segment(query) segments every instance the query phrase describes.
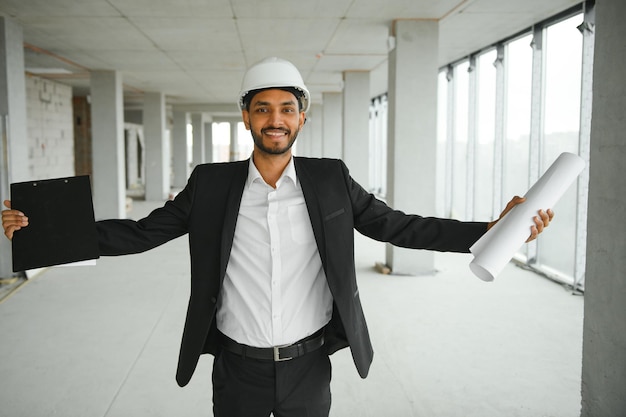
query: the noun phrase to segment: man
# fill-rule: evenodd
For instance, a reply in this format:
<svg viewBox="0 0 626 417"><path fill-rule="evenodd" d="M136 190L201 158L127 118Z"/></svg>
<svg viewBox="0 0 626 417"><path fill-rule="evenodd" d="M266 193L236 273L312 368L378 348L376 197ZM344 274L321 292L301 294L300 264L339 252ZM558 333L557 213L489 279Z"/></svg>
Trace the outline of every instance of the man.
<svg viewBox="0 0 626 417"><path fill-rule="evenodd" d="M291 148L304 124L311 97L297 69L287 61L271 57L251 67L245 75L239 102L244 123L254 141L253 155L248 161L200 165L193 171L185 189L174 198L142 220L106 220L97 222L101 255L121 255L145 251L188 233L191 258L191 294L178 364L177 381L181 387L189 382L201 354L210 353L215 356L213 372L214 416L328 416L330 408L330 354L349 345L358 372L363 378L367 376L373 353L359 297L354 264L354 229L371 238L409 248L464 252L495 223L464 222L408 215L390 208L367 192L351 178L345 165L339 160L292 157ZM9 239L29 222L25 215L13 209L2 212L4 232ZM553 213L540 211L530 232L530 241L551 221ZM516 196L501 215L524 200Z"/></svg>

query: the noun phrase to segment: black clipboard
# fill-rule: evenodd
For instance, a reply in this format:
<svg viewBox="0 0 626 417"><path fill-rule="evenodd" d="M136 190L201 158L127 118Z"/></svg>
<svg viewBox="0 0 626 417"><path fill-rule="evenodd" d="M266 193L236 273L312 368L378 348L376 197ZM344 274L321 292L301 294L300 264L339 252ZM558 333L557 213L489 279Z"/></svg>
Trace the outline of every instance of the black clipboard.
<svg viewBox="0 0 626 417"><path fill-rule="evenodd" d="M91 187L89 176L80 176L14 183L10 184L11 194L11 207L24 213L29 218L29 225L14 233L12 241L13 272L100 258L94 215Z"/></svg>

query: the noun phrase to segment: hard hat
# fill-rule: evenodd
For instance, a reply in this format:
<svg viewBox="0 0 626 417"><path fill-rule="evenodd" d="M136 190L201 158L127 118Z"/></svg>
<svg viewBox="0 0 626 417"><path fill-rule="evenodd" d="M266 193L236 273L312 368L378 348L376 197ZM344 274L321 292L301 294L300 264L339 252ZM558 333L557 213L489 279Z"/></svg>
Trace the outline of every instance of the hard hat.
<svg viewBox="0 0 626 417"><path fill-rule="evenodd" d="M274 57L269 57L255 64L249 68L244 76L238 102L240 110L244 110L244 99L247 94L254 90L273 88L293 88L302 93L300 99L302 111L306 112L309 108L310 102L310 95L297 68L290 62L280 58Z"/></svg>

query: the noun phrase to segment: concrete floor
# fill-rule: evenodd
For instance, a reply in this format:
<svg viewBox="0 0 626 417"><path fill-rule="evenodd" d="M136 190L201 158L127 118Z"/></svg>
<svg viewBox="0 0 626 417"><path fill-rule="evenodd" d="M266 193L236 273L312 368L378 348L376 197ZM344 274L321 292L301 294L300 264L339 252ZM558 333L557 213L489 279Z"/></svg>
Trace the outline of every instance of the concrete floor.
<svg viewBox="0 0 626 417"><path fill-rule="evenodd" d="M376 261L384 261L384 245L358 236L356 244L360 291L376 354L368 379L360 380L346 349L333 355L333 403L331 416L440 417L574 417L579 415L582 347L583 298L544 278L511 265L492 283L483 283L469 272L470 255L436 254L438 273L433 276L410 277L377 274L372 267ZM10 417L105 417L211 416L211 356L203 357L189 386L181 389L175 384L174 375L189 289L188 280L189 262L185 236L145 254L99 259L97 267L53 267L31 279L0 303L0 415ZM155 204L135 201L131 218L147 213Z"/></svg>

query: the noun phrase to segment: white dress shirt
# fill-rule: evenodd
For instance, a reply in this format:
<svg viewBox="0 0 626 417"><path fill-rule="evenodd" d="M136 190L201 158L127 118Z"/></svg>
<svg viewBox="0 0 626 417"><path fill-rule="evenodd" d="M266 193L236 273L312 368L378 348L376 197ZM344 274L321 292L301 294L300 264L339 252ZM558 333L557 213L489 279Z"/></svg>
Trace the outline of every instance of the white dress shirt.
<svg viewBox="0 0 626 417"><path fill-rule="evenodd" d="M264 182L251 157L248 176L241 201L230 258L219 301L216 319L218 329L233 340L250 346L261 347L280 346L290 344L314 333L330 321L332 313L332 298L321 263L305 201L292 158L277 183L275 189Z"/></svg>

